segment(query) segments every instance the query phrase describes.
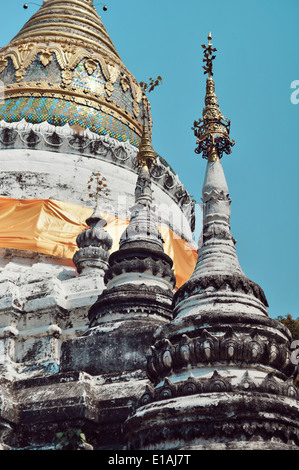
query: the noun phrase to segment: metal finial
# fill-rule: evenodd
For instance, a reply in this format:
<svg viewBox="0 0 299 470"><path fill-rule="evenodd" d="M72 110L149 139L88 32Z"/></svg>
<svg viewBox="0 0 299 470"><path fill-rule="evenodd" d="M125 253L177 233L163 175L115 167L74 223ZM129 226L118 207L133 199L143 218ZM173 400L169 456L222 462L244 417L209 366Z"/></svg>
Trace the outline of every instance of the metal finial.
<svg viewBox="0 0 299 470"><path fill-rule="evenodd" d="M217 55L213 54L215 55L212 54L218 50L216 48L212 48L213 44L211 43L212 37L211 31L208 36L208 46L204 45L202 45L202 46L204 50L204 57L203 62L206 62L206 65L204 66L203 67L205 71L204 74L209 74L209 77L213 76L213 61Z"/></svg>
<svg viewBox="0 0 299 470"><path fill-rule="evenodd" d="M156 158L156 154L152 146L151 139L150 139L146 123L145 122L144 115L143 118L143 129L142 136L137 156L137 160L138 166L142 166L142 167L150 169L153 163L155 162Z"/></svg>
<svg viewBox="0 0 299 470"><path fill-rule="evenodd" d="M207 66L203 66L205 73L209 74L206 83L205 107L203 111L203 117L197 121L194 121L194 127L192 127L194 134L197 138L197 145L195 152L198 154L202 153L202 156L210 161L218 160L222 157L223 153L230 154L231 152L231 147L235 144L234 140L230 140L230 121L222 115L219 106L215 91L215 85L212 77L213 73L212 68L213 61L216 56L212 54L217 50L211 46L212 35L209 32L208 39L208 46L202 45L204 49L204 60Z"/></svg>

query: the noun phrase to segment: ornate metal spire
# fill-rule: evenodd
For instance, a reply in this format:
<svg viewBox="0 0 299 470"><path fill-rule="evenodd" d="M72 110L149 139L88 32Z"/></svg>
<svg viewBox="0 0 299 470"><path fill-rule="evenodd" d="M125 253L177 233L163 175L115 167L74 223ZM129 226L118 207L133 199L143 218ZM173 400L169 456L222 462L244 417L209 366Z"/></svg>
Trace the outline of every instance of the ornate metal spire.
<svg viewBox="0 0 299 470"><path fill-rule="evenodd" d="M137 155L137 165L146 168L150 169L153 163L155 162L157 155L152 146L151 138L150 138L147 126L145 120L145 112L143 112L143 127L141 140L139 148L139 151ZM143 100L143 110L145 108L146 97L144 93Z"/></svg>
<svg viewBox="0 0 299 470"><path fill-rule="evenodd" d="M206 83L205 107L203 111L203 119L194 122L194 126L192 128L197 139L197 145L195 152L199 154L202 153L204 158L212 161L220 159L224 153L229 154L231 153L231 147L235 144L234 140L230 140L229 134L230 132L230 121L222 115L215 92L215 85L212 77L213 73L213 61L216 56L212 54L217 51L212 46L211 39L213 39L210 32L208 38L209 41L208 46L202 45L204 49L204 57L203 61L207 64L203 66L205 71L204 74L208 73L208 77Z"/></svg>

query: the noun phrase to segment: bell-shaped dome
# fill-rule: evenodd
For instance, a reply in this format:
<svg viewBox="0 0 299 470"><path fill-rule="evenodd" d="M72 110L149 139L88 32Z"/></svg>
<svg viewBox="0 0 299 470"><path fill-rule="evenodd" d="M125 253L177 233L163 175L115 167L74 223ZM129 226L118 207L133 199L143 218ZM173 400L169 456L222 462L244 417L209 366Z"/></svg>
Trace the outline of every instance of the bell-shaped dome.
<svg viewBox="0 0 299 470"><path fill-rule="evenodd" d="M31 123L47 122L56 126L62 126L67 123L71 126L86 128L100 135L107 134L120 141L128 141L135 146L139 143L142 132L142 116L144 108L148 125L151 129L150 106L146 98L142 99L143 95L141 87L122 62L104 26L93 5L93 0L44 0L43 5L30 19L8 45L0 50L0 78L5 86L5 100L0 106L0 119L9 122L17 122L23 119Z"/></svg>

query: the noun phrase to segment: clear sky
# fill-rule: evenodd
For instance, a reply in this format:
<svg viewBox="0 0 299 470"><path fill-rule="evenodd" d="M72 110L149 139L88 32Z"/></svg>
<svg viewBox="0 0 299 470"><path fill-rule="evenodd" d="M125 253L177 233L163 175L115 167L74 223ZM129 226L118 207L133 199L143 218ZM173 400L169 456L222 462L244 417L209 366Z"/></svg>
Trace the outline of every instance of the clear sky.
<svg viewBox="0 0 299 470"><path fill-rule="evenodd" d="M108 11L104 12L100 3L96 7L124 63L138 81L147 81L149 77L162 76L163 84L150 94L153 122L153 144L156 150L174 169L190 194L199 202L207 162L194 153L196 141L191 128L195 119L201 118L204 100L206 76L203 75L201 44L206 44L208 32L212 32L213 44L217 49L214 70L216 92L222 113L231 120L231 136L236 142L231 155L224 155L222 161L232 200L231 230L233 235L238 241L236 247L241 266L246 275L262 287L268 299L270 316L275 317L289 313L295 318L299 317L298 281L299 277L298 233L299 159L299 96L290 84L299 88L299 0L215 0L211 1L193 0L152 0L148 2L137 0L107 0ZM0 46L5 46L39 7L33 4L25 11L22 0L1 0ZM43 0L35 0L35 4L41 4Z"/></svg>

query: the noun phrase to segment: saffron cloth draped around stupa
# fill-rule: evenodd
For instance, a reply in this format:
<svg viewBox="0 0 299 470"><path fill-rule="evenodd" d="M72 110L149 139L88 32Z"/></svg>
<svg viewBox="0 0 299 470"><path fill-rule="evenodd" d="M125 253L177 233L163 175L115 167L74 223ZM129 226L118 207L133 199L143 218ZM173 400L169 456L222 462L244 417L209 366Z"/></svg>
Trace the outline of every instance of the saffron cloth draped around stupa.
<svg viewBox="0 0 299 470"><path fill-rule="evenodd" d="M92 209L67 202L50 199L34 199L30 200L1 197L0 202L0 247L36 252L64 259L66 264L72 265L72 257L77 249L76 240L77 235L86 227L85 220L92 214ZM176 289L188 280L194 269L197 257L197 253L191 245L177 235L168 226L158 225L164 241L164 250L173 259L175 273L177 281ZM106 229L113 239L112 252L118 249L120 235L128 225L129 221L104 212L103 216L107 221Z"/></svg>

